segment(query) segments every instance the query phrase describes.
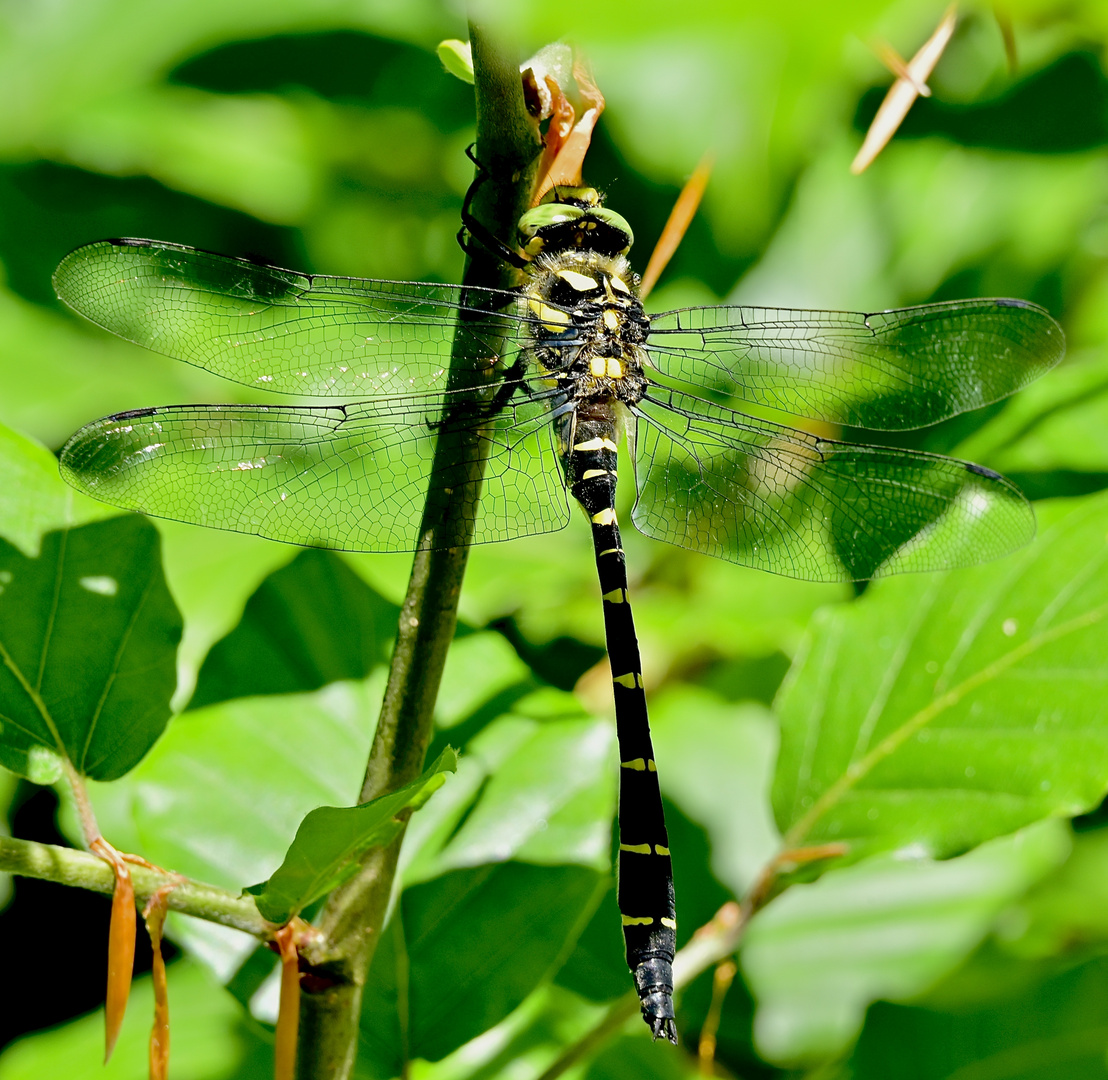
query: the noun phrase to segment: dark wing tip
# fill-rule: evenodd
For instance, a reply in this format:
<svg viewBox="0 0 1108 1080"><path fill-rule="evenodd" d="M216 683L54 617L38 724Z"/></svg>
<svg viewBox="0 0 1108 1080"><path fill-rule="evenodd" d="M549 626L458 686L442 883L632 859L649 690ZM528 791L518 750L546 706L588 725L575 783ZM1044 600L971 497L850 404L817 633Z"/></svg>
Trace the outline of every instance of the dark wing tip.
<svg viewBox="0 0 1108 1080"><path fill-rule="evenodd" d="M179 247L181 245L168 244L163 242L140 238L107 238L96 243L106 243L115 246L146 247L163 246Z"/></svg>
<svg viewBox="0 0 1108 1080"><path fill-rule="evenodd" d="M987 467L970 462L965 462L965 467L968 472L978 475L993 481L998 481L1005 484L1009 483L1003 475Z"/></svg>

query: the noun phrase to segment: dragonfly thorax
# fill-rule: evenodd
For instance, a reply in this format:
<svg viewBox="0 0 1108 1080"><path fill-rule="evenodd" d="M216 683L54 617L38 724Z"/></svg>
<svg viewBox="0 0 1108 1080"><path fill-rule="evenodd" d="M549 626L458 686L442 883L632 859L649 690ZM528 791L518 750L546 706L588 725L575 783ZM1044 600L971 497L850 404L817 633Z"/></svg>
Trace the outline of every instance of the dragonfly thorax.
<svg viewBox="0 0 1108 1080"><path fill-rule="evenodd" d="M591 251L565 250L555 254L545 253L536 260L523 293L523 306L530 323L530 350L537 365L563 390L567 399L576 403L618 401L634 404L641 399L647 385L643 370L649 322L637 294L637 279L623 255L610 256Z"/></svg>

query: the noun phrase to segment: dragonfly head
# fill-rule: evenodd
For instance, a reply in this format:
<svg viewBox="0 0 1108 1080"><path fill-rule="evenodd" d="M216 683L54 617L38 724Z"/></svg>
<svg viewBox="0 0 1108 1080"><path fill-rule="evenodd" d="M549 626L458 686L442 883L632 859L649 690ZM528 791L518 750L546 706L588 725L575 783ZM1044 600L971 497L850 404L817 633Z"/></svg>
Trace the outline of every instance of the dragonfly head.
<svg viewBox="0 0 1108 1080"><path fill-rule="evenodd" d="M565 188L551 189L538 205L525 213L518 224L519 245L525 256L531 260L542 252L553 253L573 249L584 249L611 256L625 254L633 244L633 232L623 216L603 207L601 197L596 189L587 187Z"/></svg>

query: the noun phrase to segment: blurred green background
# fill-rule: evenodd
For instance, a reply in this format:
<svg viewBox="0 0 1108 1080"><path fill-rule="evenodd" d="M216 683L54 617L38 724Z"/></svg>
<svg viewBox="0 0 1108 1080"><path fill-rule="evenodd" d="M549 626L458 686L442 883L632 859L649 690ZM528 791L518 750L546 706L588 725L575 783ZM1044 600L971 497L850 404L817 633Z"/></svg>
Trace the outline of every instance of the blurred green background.
<svg viewBox="0 0 1108 1080"><path fill-rule="evenodd" d="M889 81L871 46L885 40L909 57L941 19L941 3L798 3L487 4L470 8L525 56L553 39L569 39L587 56L608 103L587 164L587 178L633 226L641 269L685 178L708 149L717 163L703 206L649 306L721 302L874 310L961 296L1018 296L1039 302L1064 324L1070 347L1064 366L1014 400L898 441L967 457L1013 476L1034 499L1088 496L1108 486L1108 83L1104 71L1108 8L1101 0L964 5L957 34L900 133L863 177L848 167ZM242 388L108 337L62 309L49 284L54 265L78 244L115 235L158 238L326 274L457 281L463 259L455 241L461 202L472 175L463 151L473 137L471 88L444 74L433 52L441 38L466 36L461 4L310 0L8 0L0 13L0 421L56 450L81 423L112 411L179 402L248 400ZM777 735L769 707L817 608L851 602L852 590L776 579L631 536L625 537L648 683L674 836L702 872L677 885L688 930L751 880L777 842L766 799ZM899 1047L976 1040L1016 986L1028 1015L1072 1000L1106 1002L1099 1021L1108 1032L1108 974L1098 957L1108 939L1108 853L1094 817L1064 871L1081 884L1054 894L1030 871L1003 894L962 949L924 1005L874 1005L850 1066L857 1076L944 1076L958 1065L890 1058ZM495 627L541 680L572 689L599 715L609 711L605 677L595 674L603 639L587 530L474 550L461 607L467 628ZM161 523L170 583L186 617L178 702L187 702L206 652L238 623L248 596L296 551L258 540ZM779 1074L752 1045L752 999L737 985L720 1036L723 1065L743 1077ZM59 987L67 978L32 949L13 962L54 1007L31 1021L39 1027L96 1006L98 990ZM403 595L408 556L353 556L348 565L392 602ZM15 834L50 838L52 805L25 785L10 785ZM595 1072L682 1073L688 1064L629 1041L618 1064L597 1062ZM50 890L23 883L5 917L8 937L37 941L25 928ZM798 1069L829 1076L851 1050L850 1020ZM999 1066L964 1076L1108 1076L1102 1066ZM101 964L100 928L70 931L72 969ZM33 1074L33 1067L14 1054L0 1056L0 1079ZM456 667L446 691L465 696L468 676ZM197 1064L194 1076L233 1075ZM80 1041L72 1027L49 1039ZM704 1009L703 984L688 993Z"/></svg>

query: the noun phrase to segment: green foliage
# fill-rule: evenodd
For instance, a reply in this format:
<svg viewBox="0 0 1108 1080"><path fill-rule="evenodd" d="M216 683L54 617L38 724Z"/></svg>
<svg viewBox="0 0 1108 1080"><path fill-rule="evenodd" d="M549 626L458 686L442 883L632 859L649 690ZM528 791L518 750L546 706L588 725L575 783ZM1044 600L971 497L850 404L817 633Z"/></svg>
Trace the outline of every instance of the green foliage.
<svg viewBox="0 0 1108 1080"><path fill-rule="evenodd" d="M778 823L790 845L846 841L855 857L882 849L912 846L933 857L946 857L1046 816L1071 815L1095 809L1108 785L1108 728L1087 708L1085 687L1099 679L1108 642L1108 578L1104 574L1108 499L1090 498L1013 558L971 571L882 583L851 607L829 611L814 621L806 655L797 662L777 703L782 725L782 748L774 794Z"/></svg>
<svg viewBox="0 0 1108 1080"><path fill-rule="evenodd" d="M158 533L148 521L130 515L44 535L38 558L30 558L0 539L0 583L5 601L0 608L0 699L3 703L4 738L0 744L0 758L6 768L31 778L40 770L35 758L45 751L66 757L81 774L100 781L118 778L132 768L160 736L170 715L169 702L176 684L175 652L182 624L161 572Z"/></svg>
<svg viewBox="0 0 1108 1080"><path fill-rule="evenodd" d="M983 568L879 582L858 595L713 562L632 534L625 537L674 857L682 946L722 902L747 890L781 846L849 841L850 857L791 868L749 929L719 1027L717 1058L735 1076L885 1077L1106 1077L1108 827L1097 805L1108 788L1108 723L1103 700L1108 464L1108 236L1103 13L1098 3L1013 5L1014 70L989 7L969 10L903 131L862 178L846 168L890 77L861 42L884 38L908 55L934 27L940 8L915 2L790 7L627 5L488 5L487 20L531 49L564 37L582 46L608 102L586 167L636 233L635 264L641 270L682 181L709 146L718 160L705 202L650 308L725 301L874 311L928 300L1017 295L1045 305L1065 326L1071 353L1063 366L1010 401L886 442L956 454L1010 474L1039 503L1040 536L1020 554ZM304 552L251 538L119 516L61 484L50 451L98 414L172 402L257 400L252 391L121 342L75 320L54 301L49 276L72 247L109 236L147 236L328 274L456 282L463 259L453 239L469 173L473 94L434 57L437 42L466 32L454 13L434 3L352 8L335 2L133 4L99 0L74 6L11 5L0 18L5 110L0 125L0 422L0 434L0 626L3 765L39 777L36 747L63 748L90 777L97 817L109 840L192 877L234 890L272 877L316 807L350 807L358 797L409 558ZM607 672L590 672L603 637L586 530L575 520L565 532L472 550L459 631L438 704L432 761L449 743L461 751L458 769L411 819L399 869L400 891L373 963L363 1015L360 1076L389 1080L409 1058L418 1080L537 1074L584 1035L628 985L608 872L616 785ZM176 917L169 931L190 956L170 966L175 1072L208 1080L267 1076L275 959L243 934ZM143 1076L148 992L140 982L115 1060L102 1073L96 1017L33 1036L0 1053L0 1076ZM706 975L677 998L683 1049L652 1046L637 1018L582 1067L590 1078L688 1075L711 995ZM62 988L77 975L44 950L83 929L35 925L14 906L7 934L36 937ZM344 871L313 843L314 876L330 885ZM284 915L319 891L299 883L277 905Z"/></svg>
<svg viewBox="0 0 1108 1080"><path fill-rule="evenodd" d="M245 891L255 895L259 912L269 921L281 925L336 888L355 871L357 857L370 847L387 845L402 829L402 811L417 811L445 781L445 772L457 770L457 753L447 748L417 780L388 795L354 807L318 807L309 812L301 822L282 863L266 882L248 887Z"/></svg>

